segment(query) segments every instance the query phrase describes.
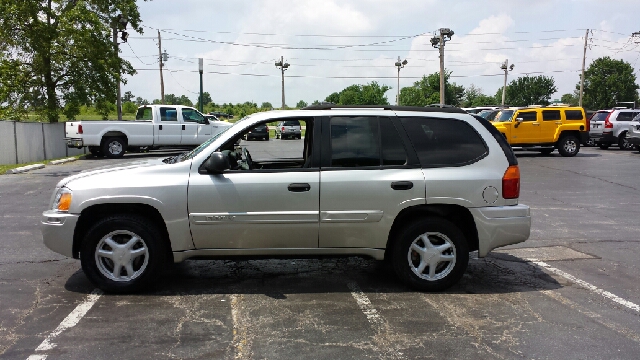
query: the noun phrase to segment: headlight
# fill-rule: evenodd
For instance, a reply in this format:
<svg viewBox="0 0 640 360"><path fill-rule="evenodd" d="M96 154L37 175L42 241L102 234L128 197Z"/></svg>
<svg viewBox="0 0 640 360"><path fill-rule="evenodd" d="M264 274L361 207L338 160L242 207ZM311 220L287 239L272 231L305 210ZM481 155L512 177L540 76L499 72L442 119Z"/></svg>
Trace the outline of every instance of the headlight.
<svg viewBox="0 0 640 360"><path fill-rule="evenodd" d="M72 198L72 191L67 188L62 187L58 191L54 199L52 209L57 211L66 212L69 210L71 204Z"/></svg>

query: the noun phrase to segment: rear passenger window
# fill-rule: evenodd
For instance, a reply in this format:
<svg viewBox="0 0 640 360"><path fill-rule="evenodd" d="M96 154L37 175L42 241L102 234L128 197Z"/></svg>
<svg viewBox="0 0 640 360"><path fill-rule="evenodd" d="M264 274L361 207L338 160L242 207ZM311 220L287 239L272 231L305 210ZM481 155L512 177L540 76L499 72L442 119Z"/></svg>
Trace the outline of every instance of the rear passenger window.
<svg viewBox="0 0 640 360"><path fill-rule="evenodd" d="M542 114L543 121L550 121L557 120L561 120L560 111L561 110L544 110L543 109Z"/></svg>
<svg viewBox="0 0 640 360"><path fill-rule="evenodd" d="M177 112L176 108L171 108L161 107L160 110L161 121L177 121Z"/></svg>
<svg viewBox="0 0 640 360"><path fill-rule="evenodd" d="M407 155L402 141L395 127L389 118L380 118L380 131L381 137L382 159L382 165L405 165L407 162Z"/></svg>
<svg viewBox="0 0 640 360"><path fill-rule="evenodd" d="M619 121L631 121L633 117L633 113L631 112L620 112L617 117L616 120Z"/></svg>
<svg viewBox="0 0 640 360"><path fill-rule="evenodd" d="M405 129L417 153L423 168L462 166L476 162L488 154L488 149L484 141L472 126L461 120L451 119L438 119L418 117L401 118L401 122Z"/></svg>
<svg viewBox="0 0 640 360"><path fill-rule="evenodd" d="M565 114L566 120L583 120L584 118L581 110L565 110Z"/></svg>
<svg viewBox="0 0 640 360"><path fill-rule="evenodd" d="M331 167L353 167L380 166L380 152L378 140L379 139L377 118L363 117L333 117L330 122L331 144Z"/></svg>
<svg viewBox="0 0 640 360"><path fill-rule="evenodd" d="M517 114L516 119L518 118L522 118L523 121L537 121L537 112L533 111L529 111L531 112L521 112Z"/></svg>

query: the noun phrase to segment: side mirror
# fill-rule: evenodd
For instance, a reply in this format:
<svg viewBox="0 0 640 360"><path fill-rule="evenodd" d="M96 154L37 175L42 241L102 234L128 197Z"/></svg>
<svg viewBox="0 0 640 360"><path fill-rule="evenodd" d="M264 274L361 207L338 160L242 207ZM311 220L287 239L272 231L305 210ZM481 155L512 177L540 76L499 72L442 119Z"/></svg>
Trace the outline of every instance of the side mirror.
<svg viewBox="0 0 640 360"><path fill-rule="evenodd" d="M204 162L203 167L207 173L214 174L222 174L225 170L230 169L230 165L228 156L220 152L215 152Z"/></svg>
<svg viewBox="0 0 640 360"><path fill-rule="evenodd" d="M516 122L515 127L517 128L520 124L521 123L523 122L523 118L516 118Z"/></svg>

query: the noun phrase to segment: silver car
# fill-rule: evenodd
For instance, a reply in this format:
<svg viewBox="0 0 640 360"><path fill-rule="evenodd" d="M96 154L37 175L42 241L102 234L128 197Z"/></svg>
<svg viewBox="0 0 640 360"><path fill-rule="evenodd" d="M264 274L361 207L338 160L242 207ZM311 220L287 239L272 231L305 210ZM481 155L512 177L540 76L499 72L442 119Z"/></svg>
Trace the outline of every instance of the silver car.
<svg viewBox="0 0 640 360"><path fill-rule="evenodd" d="M640 114L637 114L629 124L627 133L626 138L629 144L635 148L636 150L640 151Z"/></svg>
<svg viewBox="0 0 640 360"><path fill-rule="evenodd" d="M275 135L277 139L284 139L288 138L297 139L301 139L301 125L299 120L284 120L286 121L279 122L275 129Z"/></svg>
<svg viewBox="0 0 640 360"><path fill-rule="evenodd" d="M616 145L623 149L629 149L633 147L627 140L627 135L630 121L640 113L640 109L614 108L615 109L597 111L589 120L590 126L589 136L592 141L602 149L607 149L612 145Z"/></svg>
<svg viewBox="0 0 640 360"><path fill-rule="evenodd" d="M531 222L529 206L519 204L520 176L517 160L506 141L489 121L455 108L379 107L328 106L305 110L260 112L247 117L190 152L170 158L123 164L116 168L87 171L63 179L55 186L48 209L42 213L41 227L44 243L52 251L80 260L85 276L98 287L109 292L133 292L155 281L168 262L180 262L190 258L363 256L389 261L401 282L421 291L439 291L454 285L464 274L472 250L482 258L495 248L524 241L529 237ZM293 118L306 123L305 140L300 142L244 142L240 141L253 127L272 122L284 122Z"/></svg>

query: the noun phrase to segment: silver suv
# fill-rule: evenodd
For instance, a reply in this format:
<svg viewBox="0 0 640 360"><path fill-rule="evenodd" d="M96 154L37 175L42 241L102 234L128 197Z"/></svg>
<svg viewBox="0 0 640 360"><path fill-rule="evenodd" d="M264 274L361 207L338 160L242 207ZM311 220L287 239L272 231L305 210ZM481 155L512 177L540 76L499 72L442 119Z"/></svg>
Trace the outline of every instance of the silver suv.
<svg viewBox="0 0 640 360"><path fill-rule="evenodd" d="M602 149L608 149L613 143L623 149L629 149L633 146L626 139L629 127L629 122L640 113L640 109L615 108L608 110L601 110L595 113L589 120L590 125L589 138Z"/></svg>
<svg viewBox="0 0 640 360"><path fill-rule="evenodd" d="M292 119L286 120L279 122L275 129L275 134L276 138L284 139L289 138L297 139L301 139L301 125L299 120Z"/></svg>
<svg viewBox="0 0 640 360"><path fill-rule="evenodd" d="M640 114L637 114L629 124L628 130L626 138L630 146L634 146L636 150L640 151Z"/></svg>
<svg viewBox="0 0 640 360"><path fill-rule="evenodd" d="M443 290L455 284L465 272L471 250L483 257L495 248L524 241L530 236L530 207L518 203L520 188L520 175L516 159L507 142L489 121L456 108L366 107L320 105L301 110L263 112L250 115L190 152L174 157L85 172L61 180L54 190L49 207L42 215L42 232L45 245L53 251L80 260L84 273L97 287L110 292L135 291L155 280L167 262L180 262L188 258L362 256L389 261L401 281L416 289L427 291ZM257 125L290 120L305 121L306 134L303 142L241 142L242 137Z"/></svg>

